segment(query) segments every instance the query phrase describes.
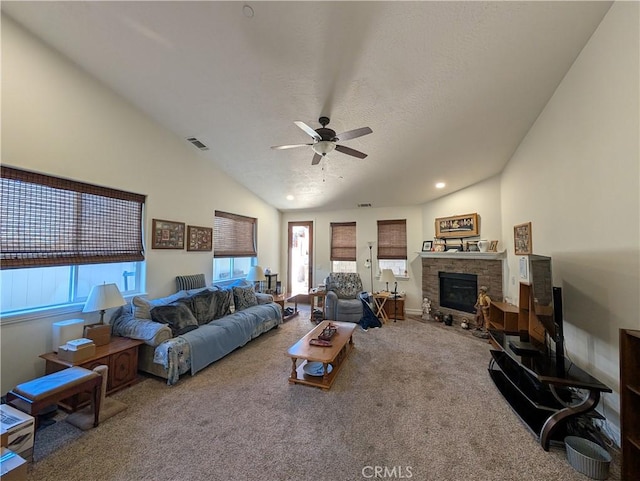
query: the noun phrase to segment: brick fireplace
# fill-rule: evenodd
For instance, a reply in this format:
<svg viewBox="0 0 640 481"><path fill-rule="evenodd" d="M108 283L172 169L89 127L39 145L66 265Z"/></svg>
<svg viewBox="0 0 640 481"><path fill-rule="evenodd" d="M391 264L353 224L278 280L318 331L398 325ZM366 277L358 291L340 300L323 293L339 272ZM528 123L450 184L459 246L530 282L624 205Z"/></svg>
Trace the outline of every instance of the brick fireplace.
<svg viewBox="0 0 640 481"><path fill-rule="evenodd" d="M456 322L460 322L463 317L473 321L476 315L474 314L440 306L440 272L468 274L473 274L477 276L477 287L484 285L489 288L488 295L493 301L502 301L503 297L502 285L503 269L502 254L454 253L424 253L422 257L422 296L428 298L431 302L431 316L439 310L445 314L451 314Z"/></svg>

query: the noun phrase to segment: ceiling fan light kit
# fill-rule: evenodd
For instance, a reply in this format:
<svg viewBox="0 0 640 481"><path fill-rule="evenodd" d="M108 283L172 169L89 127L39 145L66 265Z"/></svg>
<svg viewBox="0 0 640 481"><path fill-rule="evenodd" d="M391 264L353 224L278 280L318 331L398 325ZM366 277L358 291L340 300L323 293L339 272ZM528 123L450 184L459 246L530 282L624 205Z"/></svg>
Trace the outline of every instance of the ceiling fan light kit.
<svg viewBox="0 0 640 481"><path fill-rule="evenodd" d="M368 127L364 127L341 133L336 135L335 131L326 127L330 121L329 117L321 116L318 122L323 126L315 130L302 121L294 121L297 126L314 139L313 143L273 146L270 148L280 150L300 147L311 146L314 153L312 161L312 165L316 165L320 163L321 159L334 150L357 158L364 159L368 155L353 149L342 145L338 145L337 142L357 138L372 133L372 130Z"/></svg>
<svg viewBox="0 0 640 481"><path fill-rule="evenodd" d="M335 149L336 145L334 142L322 140L312 145L312 149L318 154L324 156L331 152Z"/></svg>

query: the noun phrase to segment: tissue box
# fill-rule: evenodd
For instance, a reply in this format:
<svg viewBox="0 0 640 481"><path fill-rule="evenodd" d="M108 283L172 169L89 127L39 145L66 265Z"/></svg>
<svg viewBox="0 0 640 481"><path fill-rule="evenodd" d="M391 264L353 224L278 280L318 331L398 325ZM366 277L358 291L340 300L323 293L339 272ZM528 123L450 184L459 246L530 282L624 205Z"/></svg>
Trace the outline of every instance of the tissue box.
<svg viewBox="0 0 640 481"><path fill-rule="evenodd" d="M92 340L96 346L101 346L110 343L111 339L111 326L108 324L94 324L92 325L88 325L84 327L84 337Z"/></svg>
<svg viewBox="0 0 640 481"><path fill-rule="evenodd" d="M68 349L67 345L63 346L60 346L58 352L58 357L60 360L76 364L81 362L94 356L96 352L96 346L93 342L79 347L75 350Z"/></svg>

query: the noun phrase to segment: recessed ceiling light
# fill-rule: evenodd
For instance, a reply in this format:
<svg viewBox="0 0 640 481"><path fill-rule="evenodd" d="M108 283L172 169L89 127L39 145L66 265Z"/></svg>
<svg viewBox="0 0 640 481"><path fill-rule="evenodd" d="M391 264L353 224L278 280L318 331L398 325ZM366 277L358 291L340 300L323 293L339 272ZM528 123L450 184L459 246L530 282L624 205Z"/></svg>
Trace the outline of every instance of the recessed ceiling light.
<svg viewBox="0 0 640 481"><path fill-rule="evenodd" d="M243 7L243 15L248 18L252 18L254 16L254 12L253 8L249 5L246 5L246 3Z"/></svg>
<svg viewBox="0 0 640 481"><path fill-rule="evenodd" d="M287 201L288 199L289 201L294 200L294 196L292 195L287 195L286 197Z"/></svg>
<svg viewBox="0 0 640 481"><path fill-rule="evenodd" d="M444 188L446 184L443 182L439 182L435 184L435 187L439 189L440 189Z"/></svg>

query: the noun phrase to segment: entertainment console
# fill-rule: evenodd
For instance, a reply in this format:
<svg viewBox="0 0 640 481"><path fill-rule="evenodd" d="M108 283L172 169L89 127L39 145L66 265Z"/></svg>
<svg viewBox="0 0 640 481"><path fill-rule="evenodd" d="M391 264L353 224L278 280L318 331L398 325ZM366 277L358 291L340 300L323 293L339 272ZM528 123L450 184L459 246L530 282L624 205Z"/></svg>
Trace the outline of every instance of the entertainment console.
<svg viewBox="0 0 640 481"><path fill-rule="evenodd" d="M489 335L492 346L489 374L499 390L515 412L538 439L543 449L548 450L551 440L562 443L567 433L567 423L576 417L592 411L598 404L601 392L612 392L609 388L568 360L564 355L562 296L561 289L552 286L551 257L529 255L528 260L529 283L520 282L518 307L498 302L490 305Z"/></svg>
<svg viewBox="0 0 640 481"><path fill-rule="evenodd" d="M559 372L555 356L539 352L528 352L520 351L517 355L511 346L515 342L520 342L520 336L509 335L499 331L490 330L492 345L497 348L491 350L492 358L489 365L489 374L497 387L514 411L539 440L542 447L548 452L550 441L562 442L566 434L565 425L570 419L594 409L599 401L601 392L612 392L609 388L564 358L564 368ZM573 398L578 394L582 394L578 390L585 392L577 401Z"/></svg>

